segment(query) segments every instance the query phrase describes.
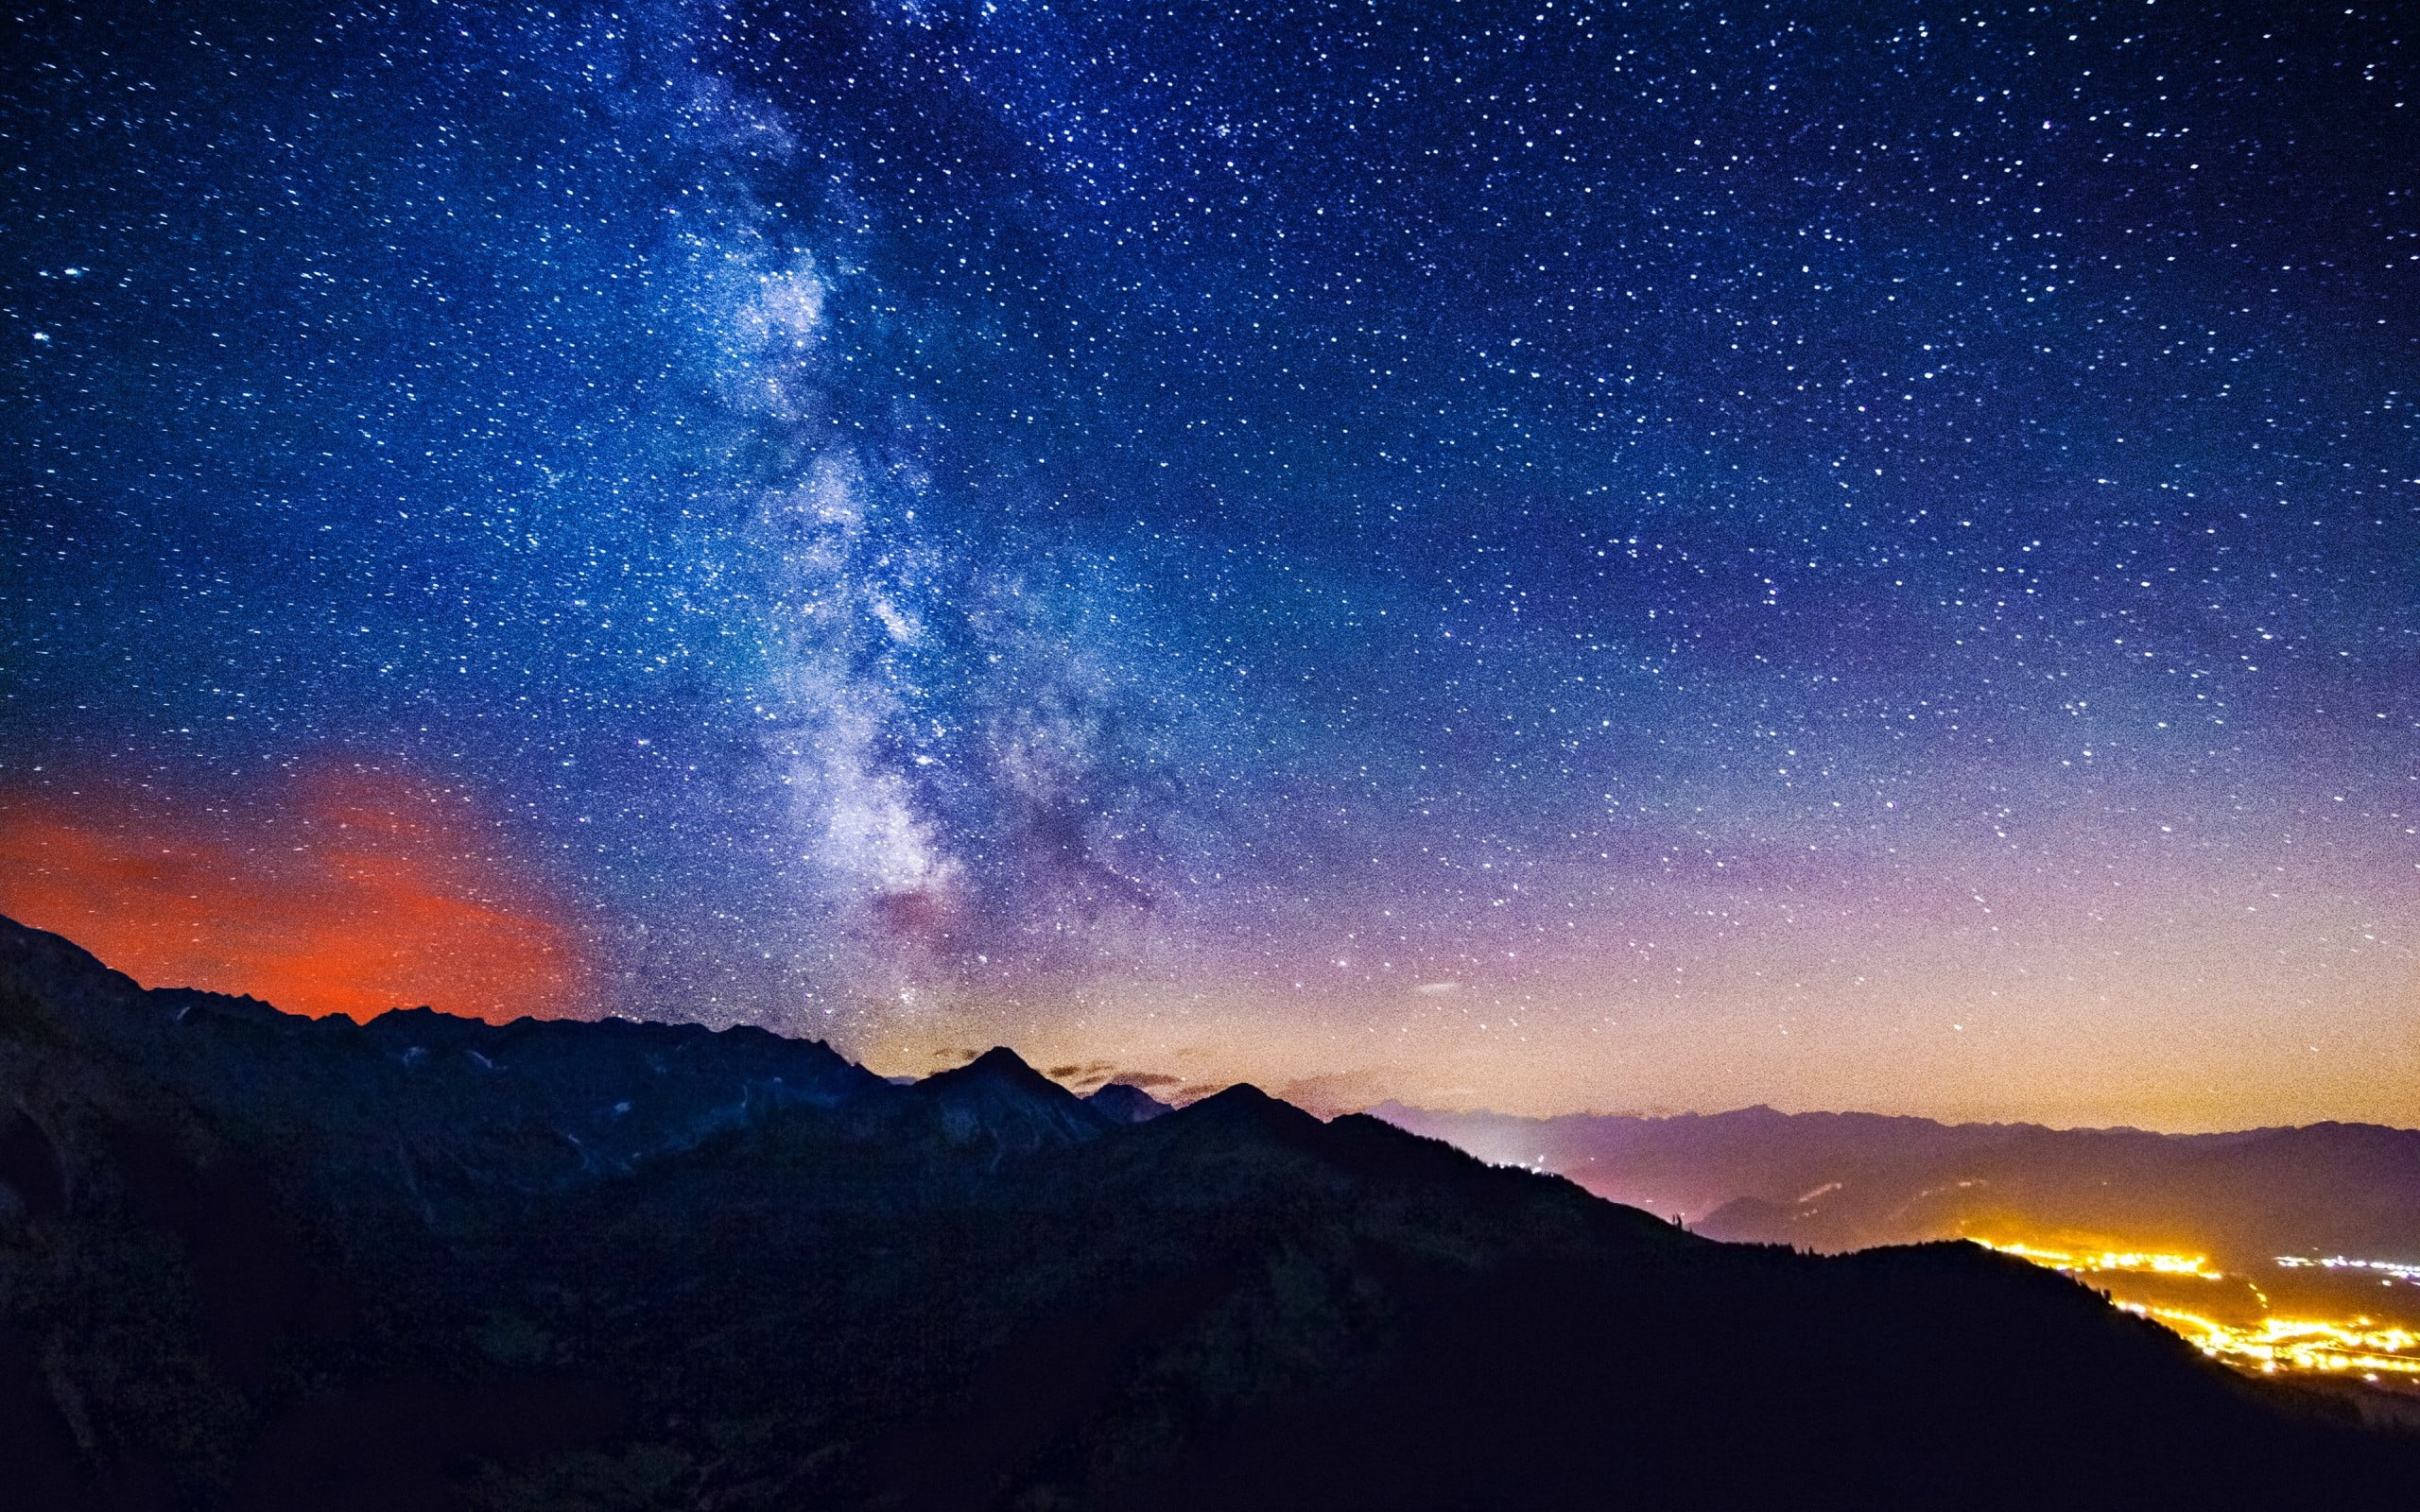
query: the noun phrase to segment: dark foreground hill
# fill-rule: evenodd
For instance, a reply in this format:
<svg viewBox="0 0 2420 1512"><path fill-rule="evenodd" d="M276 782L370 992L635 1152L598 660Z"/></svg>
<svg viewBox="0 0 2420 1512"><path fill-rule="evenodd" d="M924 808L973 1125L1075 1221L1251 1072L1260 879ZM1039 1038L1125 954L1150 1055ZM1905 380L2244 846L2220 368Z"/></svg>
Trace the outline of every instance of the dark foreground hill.
<svg viewBox="0 0 2420 1512"><path fill-rule="evenodd" d="M2066 1280L1957 1245L1829 1258L1706 1242L1554 1178L1497 1168L1367 1118L1324 1123L1242 1087L1169 1114L1129 1098L1080 1101L1003 1051L910 1087L890 1086L815 1043L666 1024L470 1022L404 1011L368 1024L288 1018L251 1001L137 988L55 936L0 922L0 1500L30 1508L1135 1508L2331 1507L2400 1504L2420 1469L2411 1440L2363 1432L2326 1402L2262 1392Z"/></svg>

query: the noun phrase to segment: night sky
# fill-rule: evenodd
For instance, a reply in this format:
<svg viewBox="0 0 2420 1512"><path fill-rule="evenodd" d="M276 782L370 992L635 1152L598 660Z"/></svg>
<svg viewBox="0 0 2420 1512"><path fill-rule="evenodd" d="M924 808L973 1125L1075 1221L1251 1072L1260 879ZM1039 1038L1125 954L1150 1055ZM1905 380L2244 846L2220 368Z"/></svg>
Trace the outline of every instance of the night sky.
<svg viewBox="0 0 2420 1512"><path fill-rule="evenodd" d="M248 990L305 1012L621 1013L805 1032L890 1073L930 1071L997 1041L1082 1086L1117 1072L1175 1094L1244 1077L1324 1110L1382 1099L1533 1112L1777 1105L2198 1128L2338 1117L2420 1125L2420 112L2408 9L2151 4L845 4L439 6L59 5L10 13L0 180L6 490L0 511L0 911L69 934L146 981Z"/></svg>

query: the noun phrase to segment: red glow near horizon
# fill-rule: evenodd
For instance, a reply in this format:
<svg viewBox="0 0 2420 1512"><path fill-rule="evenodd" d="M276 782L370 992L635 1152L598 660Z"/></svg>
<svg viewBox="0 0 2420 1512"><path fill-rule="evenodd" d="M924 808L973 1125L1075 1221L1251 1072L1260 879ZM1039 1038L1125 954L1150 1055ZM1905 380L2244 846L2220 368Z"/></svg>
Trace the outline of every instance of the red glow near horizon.
<svg viewBox="0 0 2420 1512"><path fill-rule="evenodd" d="M495 853L495 834L459 795L405 777L376 772L324 770L289 781L242 812L199 804L172 805L131 794L0 795L0 914L66 936L147 986L187 986L262 998L290 1012L367 1019L391 1007L421 1005L492 1020L556 1016L572 1009L588 974L579 940L555 905Z"/></svg>

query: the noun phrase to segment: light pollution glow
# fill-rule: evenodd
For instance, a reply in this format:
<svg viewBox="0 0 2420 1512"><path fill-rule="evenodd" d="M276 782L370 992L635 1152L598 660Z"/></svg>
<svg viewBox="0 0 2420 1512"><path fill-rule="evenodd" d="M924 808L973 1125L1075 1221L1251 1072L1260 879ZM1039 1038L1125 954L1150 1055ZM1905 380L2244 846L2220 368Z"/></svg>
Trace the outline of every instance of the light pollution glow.
<svg viewBox="0 0 2420 1512"><path fill-rule="evenodd" d="M2187 1311L2129 1302L2118 1305L2172 1328L2212 1359L2267 1373L2280 1370L2420 1377L2420 1335L2401 1328L2372 1326L2366 1318L2346 1322L2271 1317L2251 1328L2221 1322Z"/></svg>
<svg viewBox="0 0 2420 1512"><path fill-rule="evenodd" d="M2420 1332L2359 1315L2337 1320L2266 1314L2254 1323L2227 1322L2190 1309L2119 1297L2116 1305L2172 1329L2208 1357L2257 1373L2296 1372L2420 1379ZM1986 1247L2064 1273L2082 1277L2135 1276L2221 1281L2231 1279L2202 1255L2139 1250L2066 1249L2024 1243L1975 1240ZM2320 1262L2302 1257L2278 1257L2276 1263L2287 1270L2315 1266L2377 1271L2396 1279L2420 1278L2420 1264L2331 1257ZM2268 1299L2256 1286L2251 1290L2265 1307Z"/></svg>
<svg viewBox="0 0 2420 1512"><path fill-rule="evenodd" d="M391 773L320 765L277 780L251 809L214 811L161 802L143 794L0 794L0 913L70 938L147 987L189 987L264 999L289 1012L369 1018L392 1007L424 1005L489 1020L555 1016L579 1007L589 990L579 939L547 892L496 854L493 828L458 794Z"/></svg>
<svg viewBox="0 0 2420 1512"><path fill-rule="evenodd" d="M1976 1242L1995 1250L2069 1274L2090 1274L2103 1272L2185 1277L2212 1280L2224 1280L2224 1274L2211 1270L2206 1256L2145 1251L2064 1250L2015 1243Z"/></svg>

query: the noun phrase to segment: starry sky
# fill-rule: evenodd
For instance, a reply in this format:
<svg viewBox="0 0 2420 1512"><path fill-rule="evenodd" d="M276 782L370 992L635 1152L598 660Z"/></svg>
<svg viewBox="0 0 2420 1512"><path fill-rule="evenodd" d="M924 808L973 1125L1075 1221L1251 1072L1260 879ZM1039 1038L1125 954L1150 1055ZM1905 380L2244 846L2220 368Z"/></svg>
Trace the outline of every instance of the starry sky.
<svg viewBox="0 0 2420 1512"><path fill-rule="evenodd" d="M0 120L0 338L9 348L0 568L0 911L69 934L135 973L358 1016L389 1005L765 1022L905 1074L1005 1041L1080 1087L1120 1074L1174 1096L1244 1077L1323 1110L1401 1100L1525 1112L1784 1106L2198 1128L2339 1117L2420 1125L2420 145L2411 17L2391 8L2155 3L1061 4L899 0L224 7L166 2L18 7Z"/></svg>

